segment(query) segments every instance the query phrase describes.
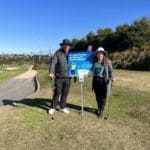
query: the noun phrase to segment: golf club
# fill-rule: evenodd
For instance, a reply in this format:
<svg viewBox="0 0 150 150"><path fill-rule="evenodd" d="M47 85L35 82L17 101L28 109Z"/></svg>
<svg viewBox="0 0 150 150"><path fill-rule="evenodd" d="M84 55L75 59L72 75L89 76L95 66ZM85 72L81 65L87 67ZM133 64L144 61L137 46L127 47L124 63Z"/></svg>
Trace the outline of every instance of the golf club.
<svg viewBox="0 0 150 150"><path fill-rule="evenodd" d="M54 79L51 79L51 84L52 92L51 96L52 104L54 106L53 98L54 90ZM52 120L55 120L55 111L54 113L51 117ZM54 108L55 107L53 107L53 108Z"/></svg>

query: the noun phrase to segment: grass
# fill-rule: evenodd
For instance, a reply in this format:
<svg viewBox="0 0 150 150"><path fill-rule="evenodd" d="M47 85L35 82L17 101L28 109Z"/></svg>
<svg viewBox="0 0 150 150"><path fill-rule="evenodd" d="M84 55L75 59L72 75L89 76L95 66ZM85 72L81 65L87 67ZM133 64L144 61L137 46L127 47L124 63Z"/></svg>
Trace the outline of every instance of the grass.
<svg viewBox="0 0 150 150"><path fill-rule="evenodd" d="M43 88L49 86L51 83L51 81L49 77L48 76L48 70L38 70L38 79L40 83L40 86Z"/></svg>
<svg viewBox="0 0 150 150"><path fill-rule="evenodd" d="M0 65L0 82L2 82L12 78L13 77L14 77L22 73L23 73L28 70L29 66L30 65L25 65L27 64L23 65L8 65L6 66ZM14 70L6 70L7 67L18 67L18 69Z"/></svg>
<svg viewBox="0 0 150 150"><path fill-rule="evenodd" d="M117 76L121 77L130 78L134 84L134 80L139 81L138 77L144 78L144 82L143 80L144 86L143 84L140 90L141 83L136 82L133 86L131 83L125 80L126 84L125 86L124 81L120 81L114 82L113 91L113 92L112 96L108 98L108 106L110 110L105 109L105 114L106 113L108 113L106 111L111 111L111 116L109 117L115 118L117 119L126 117L131 113L127 112L132 108L137 109L139 106L149 104L149 100L150 94L147 89L146 85L149 85L150 81L149 76L150 76L150 72L134 71L121 70L117 70L116 72ZM84 84L84 98L85 102L84 102L87 107L92 107L96 108L95 96L94 93L92 93L90 84L92 79L91 78L87 78ZM73 80L70 94L69 99L79 105L80 105L80 87L78 83L73 83ZM48 76L46 75L48 74L47 70L39 70L39 78L42 88L50 88L51 82ZM138 118L141 119L140 113L139 117L138 115L134 115ZM145 122L149 122L148 118L145 118ZM140 91L141 89L145 91ZM74 98L79 100L74 100ZM147 113L149 112L144 112ZM144 88L145 85L145 89Z"/></svg>
<svg viewBox="0 0 150 150"><path fill-rule="evenodd" d="M97 108L94 94L91 90L91 78L86 78L84 85L84 108L85 106L84 116L82 117L80 111L81 107L80 96L80 83L72 83L68 100L68 107L71 111L70 115L63 114L57 110L53 121L47 113L50 103L50 96L52 95L51 82L47 75L49 71L45 70L38 70L38 77L41 84L41 91L30 99L25 100L21 102L15 107L9 106L1 107L0 112L0 126L1 130L0 139L0 146L2 150L5 149L9 150L18 149L24 150L29 149L42 150L40 149L49 150L53 149L57 150L76 149L86 150L90 149L99 150L122 150L126 149L131 150L149 150L150 148L149 144L150 134L149 126L150 124L150 111L149 113L150 105L150 100L149 102L150 93L148 90L150 82L149 72L140 72L132 71L116 70L116 80L114 83L112 96L108 98L105 114L109 112L109 116L108 120L104 120L98 119L94 113L95 109ZM142 80L142 83L139 78L139 76Z"/></svg>

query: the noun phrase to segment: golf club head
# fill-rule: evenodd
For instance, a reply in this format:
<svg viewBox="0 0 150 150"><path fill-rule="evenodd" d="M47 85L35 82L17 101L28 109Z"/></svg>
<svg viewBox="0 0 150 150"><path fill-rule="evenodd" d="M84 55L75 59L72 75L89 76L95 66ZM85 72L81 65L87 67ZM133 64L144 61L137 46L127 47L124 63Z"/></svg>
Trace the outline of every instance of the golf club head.
<svg viewBox="0 0 150 150"><path fill-rule="evenodd" d="M104 117L104 120L107 120L107 117Z"/></svg>
<svg viewBox="0 0 150 150"><path fill-rule="evenodd" d="M107 120L109 116L108 113L104 118L104 120Z"/></svg>
<svg viewBox="0 0 150 150"><path fill-rule="evenodd" d="M55 118L53 117L50 118L53 120L55 120Z"/></svg>

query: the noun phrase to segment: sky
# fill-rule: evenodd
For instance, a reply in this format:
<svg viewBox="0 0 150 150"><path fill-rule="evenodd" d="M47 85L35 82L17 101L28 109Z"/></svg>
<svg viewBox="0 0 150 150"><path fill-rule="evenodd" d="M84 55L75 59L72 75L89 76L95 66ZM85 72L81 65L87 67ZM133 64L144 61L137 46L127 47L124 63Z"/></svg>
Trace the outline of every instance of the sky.
<svg viewBox="0 0 150 150"><path fill-rule="evenodd" d="M38 53L41 49L41 53L48 53L53 50L53 52L59 48L59 43L65 38L71 39L84 37L89 31L95 32L99 28L104 28L109 27L115 29L116 26L127 23L129 24L133 22L133 20L138 19L143 16L147 16L150 17L150 0L0 0L0 53Z"/></svg>

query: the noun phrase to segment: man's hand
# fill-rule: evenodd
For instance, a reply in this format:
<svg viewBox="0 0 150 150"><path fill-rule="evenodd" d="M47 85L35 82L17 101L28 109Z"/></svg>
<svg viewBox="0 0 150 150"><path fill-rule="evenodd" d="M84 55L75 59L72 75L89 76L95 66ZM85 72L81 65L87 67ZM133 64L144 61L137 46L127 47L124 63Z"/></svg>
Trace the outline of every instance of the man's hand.
<svg viewBox="0 0 150 150"><path fill-rule="evenodd" d="M52 79L56 78L55 77L54 73L49 73L49 75L48 76Z"/></svg>

